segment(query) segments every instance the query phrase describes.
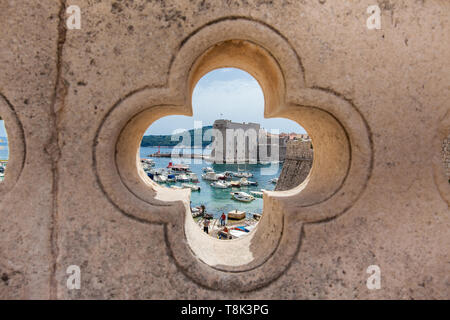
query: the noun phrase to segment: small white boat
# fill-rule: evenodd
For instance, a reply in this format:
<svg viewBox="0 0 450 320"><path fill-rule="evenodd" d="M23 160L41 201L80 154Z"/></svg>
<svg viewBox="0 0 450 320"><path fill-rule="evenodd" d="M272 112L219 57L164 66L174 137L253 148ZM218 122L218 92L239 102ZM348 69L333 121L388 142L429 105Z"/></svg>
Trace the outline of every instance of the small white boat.
<svg viewBox="0 0 450 320"><path fill-rule="evenodd" d="M179 186L173 185L169 188L180 190L178 189L182 189L184 188Z"/></svg>
<svg viewBox="0 0 450 320"><path fill-rule="evenodd" d="M197 182L199 181L198 176L194 173L190 173L189 172L188 177L190 180L190 181Z"/></svg>
<svg viewBox="0 0 450 320"><path fill-rule="evenodd" d="M259 198L263 198L263 192L257 191L250 191L250 194L255 197Z"/></svg>
<svg viewBox="0 0 450 320"><path fill-rule="evenodd" d="M218 179L217 175L215 174L217 173L212 172L208 172L204 174L203 173L202 178L205 180L213 181L217 181Z"/></svg>
<svg viewBox="0 0 450 320"><path fill-rule="evenodd" d="M191 208L191 213L193 218L195 218L199 217L203 215L203 211L198 207L193 207L195 208Z"/></svg>
<svg viewBox="0 0 450 320"><path fill-rule="evenodd" d="M248 178L253 177L253 174L249 172L242 172L242 177Z"/></svg>
<svg viewBox="0 0 450 320"><path fill-rule="evenodd" d="M257 185L257 182L253 181L250 181L243 177L243 178L240 179L240 185L242 186Z"/></svg>
<svg viewBox="0 0 450 320"><path fill-rule="evenodd" d="M252 196L244 192L232 192L231 195L232 195L232 199L237 200L243 202L250 202L256 199Z"/></svg>
<svg viewBox="0 0 450 320"><path fill-rule="evenodd" d="M161 175L165 173L165 172L164 168L154 168L156 169L151 169L149 172L152 174L157 175Z"/></svg>
<svg viewBox="0 0 450 320"><path fill-rule="evenodd" d="M180 174L176 176L176 179L177 181L186 182L190 181L190 178L185 174Z"/></svg>
<svg viewBox="0 0 450 320"><path fill-rule="evenodd" d="M227 182L217 181L210 184L210 185L215 188L225 189L230 187L230 184Z"/></svg>
<svg viewBox="0 0 450 320"><path fill-rule="evenodd" d="M270 179L269 181L274 184L276 184L278 182L278 178L272 178L274 179Z"/></svg>
<svg viewBox="0 0 450 320"><path fill-rule="evenodd" d="M240 185L243 186L248 186L250 185L249 181L245 178L241 178L240 181Z"/></svg>
<svg viewBox="0 0 450 320"><path fill-rule="evenodd" d="M211 167L206 167L202 168L202 171L206 173L209 172L214 172L214 169Z"/></svg>
<svg viewBox="0 0 450 320"><path fill-rule="evenodd" d="M163 175L154 175L153 179L155 182L162 183L166 183L168 179L167 176Z"/></svg>
<svg viewBox="0 0 450 320"><path fill-rule="evenodd" d="M188 183L184 183L183 182L182 187L187 188L189 188L194 191L200 191L200 186L199 186L192 184Z"/></svg>
<svg viewBox="0 0 450 320"><path fill-rule="evenodd" d="M149 159L143 158L145 159L141 159L141 163L144 165L153 166L155 166L155 163L153 159Z"/></svg>

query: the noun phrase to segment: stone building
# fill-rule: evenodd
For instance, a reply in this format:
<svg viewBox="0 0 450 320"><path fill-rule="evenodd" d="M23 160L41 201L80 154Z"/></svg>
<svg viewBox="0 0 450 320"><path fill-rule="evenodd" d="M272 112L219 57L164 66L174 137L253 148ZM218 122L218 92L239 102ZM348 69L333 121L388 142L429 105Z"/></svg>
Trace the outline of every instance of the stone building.
<svg viewBox="0 0 450 320"><path fill-rule="evenodd" d="M0 114L7 128L10 155L4 181L0 184L0 299L369 299L450 299L450 188L442 156L443 141L450 135L450 90L450 0L263 1L179 0L156 1L136 0L70 1L62 0L18 1L0 1ZM157 119L170 115L192 116L192 96L196 83L210 70L234 66L250 73L259 82L265 99L264 114L266 118L285 118L300 122L314 141L314 163L303 186L286 191L264 191L264 212L256 229L238 241L219 241L199 231L190 214L188 190L172 190L156 185L140 170L137 150L147 128ZM81 29L66 29L67 7L73 4L81 7ZM80 290L67 287L69 266L79 266L81 282ZM372 266L379 266L382 287L374 289L367 285ZM368 7L378 4L381 28L370 28Z"/></svg>
<svg viewBox="0 0 450 320"><path fill-rule="evenodd" d="M284 161L286 150L286 145L287 137L279 137L278 135L270 134L260 127L260 124L254 123L239 123L229 120L219 119L214 122L213 127L216 131L214 139L216 140L215 145L211 153L211 157L215 163L245 163L256 163L259 161Z"/></svg>

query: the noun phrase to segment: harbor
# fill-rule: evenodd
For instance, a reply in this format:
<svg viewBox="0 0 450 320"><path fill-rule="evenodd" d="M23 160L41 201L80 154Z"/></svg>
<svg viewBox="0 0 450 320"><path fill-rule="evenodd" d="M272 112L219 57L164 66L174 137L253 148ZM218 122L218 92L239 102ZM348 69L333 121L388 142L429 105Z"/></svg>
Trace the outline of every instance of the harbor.
<svg viewBox="0 0 450 320"><path fill-rule="evenodd" d="M273 175L261 175L261 169L269 167L270 163L246 164L216 164L202 158L198 161L191 161L187 164L181 159L174 160L163 157L150 157L157 152L159 147L141 147L140 151L142 166L149 177L162 186L175 189L186 188L191 188L191 207L193 218L203 231L205 220L209 220L209 235L219 238L219 234L223 229L220 223L220 216L225 213L226 219L225 223L228 229L228 233L233 239L246 234L255 227L263 212L263 190L274 190L276 181L281 171L282 163ZM234 211L243 212L242 219L229 219L229 213ZM202 149L193 149L196 155L201 155ZM203 213L199 215L202 205L205 209ZM208 158L208 150L204 150L206 158Z"/></svg>

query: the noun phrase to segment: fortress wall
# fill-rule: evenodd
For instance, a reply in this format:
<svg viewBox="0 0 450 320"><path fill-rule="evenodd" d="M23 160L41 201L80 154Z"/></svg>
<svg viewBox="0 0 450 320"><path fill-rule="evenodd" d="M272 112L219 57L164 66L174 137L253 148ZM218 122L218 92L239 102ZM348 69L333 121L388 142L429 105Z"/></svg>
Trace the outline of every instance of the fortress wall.
<svg viewBox="0 0 450 320"><path fill-rule="evenodd" d="M275 188L276 191L289 190L301 184L306 178L311 170L313 159L313 152L311 141L291 140L286 143L286 158L279 178Z"/></svg>

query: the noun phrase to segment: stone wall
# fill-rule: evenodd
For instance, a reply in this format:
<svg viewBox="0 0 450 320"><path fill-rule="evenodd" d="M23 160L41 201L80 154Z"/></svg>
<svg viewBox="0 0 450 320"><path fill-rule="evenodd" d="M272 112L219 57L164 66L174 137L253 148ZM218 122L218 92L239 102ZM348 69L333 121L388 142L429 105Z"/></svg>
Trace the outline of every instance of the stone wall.
<svg viewBox="0 0 450 320"><path fill-rule="evenodd" d="M450 187L442 165L442 142L449 134L450 2L445 0L351 1L172 0L162 1L130 0L125 1L45 0L37 1L0 1L0 113L8 132L10 157L4 182L0 183L0 298L61 299L450 299L450 212ZM306 188L264 193L264 212L258 227L243 241L219 242L200 232L188 214L189 196L184 190L170 190L154 185L137 167L136 151L147 127L156 120L167 115L191 115L192 89L205 72L222 67L238 67L253 75L264 92L266 117L291 119L301 124L314 140L314 164ZM74 3L81 8L81 30L66 30L66 8ZM380 266L382 288L373 290L366 286L369 265ZM367 29L368 7L378 3L381 16L381 29ZM66 286L71 264L81 268L81 288L74 290Z"/></svg>
<svg viewBox="0 0 450 320"><path fill-rule="evenodd" d="M443 141L442 148L442 155L444 168L446 171L446 173L450 184L450 135Z"/></svg>
<svg viewBox="0 0 450 320"><path fill-rule="evenodd" d="M291 140L287 142L286 149L286 158L283 164L283 167L277 183L275 189L277 191L289 190L301 184L306 178L311 170L313 159L313 151L311 141Z"/></svg>

